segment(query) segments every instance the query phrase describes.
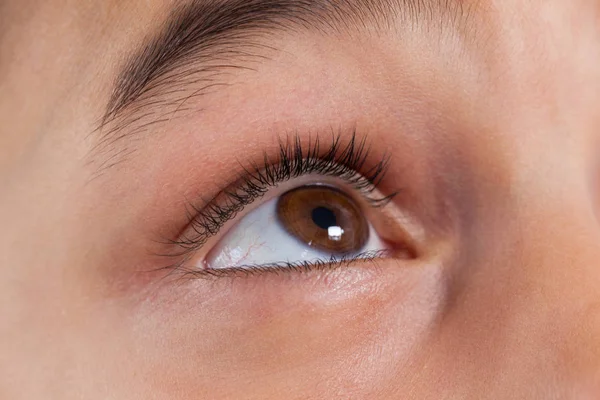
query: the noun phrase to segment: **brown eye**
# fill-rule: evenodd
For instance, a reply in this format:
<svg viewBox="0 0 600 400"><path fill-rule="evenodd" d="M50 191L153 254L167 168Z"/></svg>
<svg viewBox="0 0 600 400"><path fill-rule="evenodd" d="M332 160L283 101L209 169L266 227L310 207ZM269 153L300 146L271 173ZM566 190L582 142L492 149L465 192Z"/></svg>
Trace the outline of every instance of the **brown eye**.
<svg viewBox="0 0 600 400"><path fill-rule="evenodd" d="M329 253L343 254L360 252L369 239L369 225L357 203L350 197L339 190L328 186L317 185L296 188L286 193L279 198L277 205L277 218L282 227L290 234L306 245Z"/></svg>

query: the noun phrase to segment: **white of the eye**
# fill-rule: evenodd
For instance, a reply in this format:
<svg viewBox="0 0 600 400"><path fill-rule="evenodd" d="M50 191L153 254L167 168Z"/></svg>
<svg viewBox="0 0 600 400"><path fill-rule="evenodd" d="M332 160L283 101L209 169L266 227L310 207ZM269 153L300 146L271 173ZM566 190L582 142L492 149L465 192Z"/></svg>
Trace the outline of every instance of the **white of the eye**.
<svg viewBox="0 0 600 400"><path fill-rule="evenodd" d="M276 210L278 198L275 198L265 203L242 218L221 240L211 251L206 260L206 265L198 267L214 269L223 269L241 267L247 267L280 263L290 263L324 261L340 259L333 254L310 247L310 243L303 243L288 233L277 220ZM355 257L361 254L384 250L385 246L371 225L369 226L370 232L368 243L355 254L349 254L344 257ZM342 227L331 227L328 232L331 240L340 240L344 233Z"/></svg>

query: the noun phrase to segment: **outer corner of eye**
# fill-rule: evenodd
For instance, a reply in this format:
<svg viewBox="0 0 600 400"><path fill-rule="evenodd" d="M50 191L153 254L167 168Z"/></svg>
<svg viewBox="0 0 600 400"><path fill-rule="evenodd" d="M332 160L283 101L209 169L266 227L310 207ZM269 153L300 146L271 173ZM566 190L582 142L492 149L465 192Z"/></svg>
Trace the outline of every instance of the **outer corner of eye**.
<svg viewBox="0 0 600 400"><path fill-rule="evenodd" d="M297 187L265 202L238 220L235 224L208 253L200 268L218 270L249 268L256 266L331 264L356 260L381 257L393 250L379 235L358 200L337 187L321 184L311 184Z"/></svg>

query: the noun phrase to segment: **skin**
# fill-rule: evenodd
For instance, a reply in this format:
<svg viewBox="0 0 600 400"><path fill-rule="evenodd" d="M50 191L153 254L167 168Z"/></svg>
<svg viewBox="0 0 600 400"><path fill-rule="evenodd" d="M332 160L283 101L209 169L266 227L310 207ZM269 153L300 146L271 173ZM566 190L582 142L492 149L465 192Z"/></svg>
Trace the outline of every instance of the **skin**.
<svg viewBox="0 0 600 400"><path fill-rule="evenodd" d="M237 71L229 78L236 84L193 101L199 110L161 125L141 140L134 156L93 180L102 155L94 154L94 131L123 58L157 28L172 4L165 0L84 2L72 0L10 0L0 3L0 367L0 398L11 399L512 399L600 399L600 209L598 172L600 129L600 2L590 0L474 1L472 25L477 41L465 27L443 37L401 25L374 35L371 29L324 37L314 33L287 33L277 38L277 49L253 71ZM313 132L329 132L334 125L346 139L353 128L369 134L375 156L390 150L393 162L380 188L382 193L403 189L390 206L370 214L374 222L387 220L380 233L413 248L415 257L396 257L334 269L301 273L256 275L248 278L184 279L153 271L165 260L156 257L156 240L186 227L186 199L212 195L232 179L241 154L260 160L263 151L275 151L280 132L297 131L304 140ZM201 250L195 258L201 260L209 250Z"/></svg>

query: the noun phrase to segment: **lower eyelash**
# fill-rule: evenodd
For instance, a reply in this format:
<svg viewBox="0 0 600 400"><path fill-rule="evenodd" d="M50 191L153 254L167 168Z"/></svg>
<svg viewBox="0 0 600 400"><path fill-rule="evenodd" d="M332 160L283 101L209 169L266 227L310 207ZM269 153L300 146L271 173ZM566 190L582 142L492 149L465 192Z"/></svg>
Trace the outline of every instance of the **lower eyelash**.
<svg viewBox="0 0 600 400"><path fill-rule="evenodd" d="M306 146L302 145L300 136L296 136L292 141L281 142L279 153L274 161L265 153L263 157L263 165L251 162L249 167L241 167L243 172L236 183L223 191L202 209L190 204L190 225L193 232L190 237L185 237L173 242L183 250L176 255L181 256L196 251L211 237L215 235L225 223L232 219L248 205L266 194L270 188L282 182L305 175L314 174L338 178L344 181L361 193L368 203L375 207L381 207L388 203L396 194L380 198L374 197L373 193L384 177L389 165L389 155L384 155L378 162L367 168L370 158L370 151L366 138L358 139L355 130L346 145L342 145L341 135L334 136L329 146L324 150L318 137Z"/></svg>
<svg viewBox="0 0 600 400"><path fill-rule="evenodd" d="M290 263L286 262L256 265L249 265L232 268L222 269L204 269L178 268L181 273L185 276L193 278L200 278L243 277L268 274L279 274L293 272L298 272L327 271L348 266L356 262L373 262L392 254L389 250L370 251L347 257L315 260Z"/></svg>

